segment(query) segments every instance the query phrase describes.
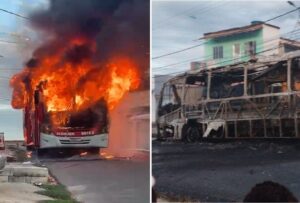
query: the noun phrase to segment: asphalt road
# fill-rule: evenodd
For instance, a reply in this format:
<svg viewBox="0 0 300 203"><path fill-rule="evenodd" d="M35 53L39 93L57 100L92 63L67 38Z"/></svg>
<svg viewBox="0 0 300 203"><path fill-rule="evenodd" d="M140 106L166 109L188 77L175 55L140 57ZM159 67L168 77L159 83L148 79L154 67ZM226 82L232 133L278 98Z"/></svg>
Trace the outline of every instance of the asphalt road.
<svg viewBox="0 0 300 203"><path fill-rule="evenodd" d="M300 200L300 146L299 142L288 142L254 141L250 141L222 143L202 143L190 144L166 142L162 143L153 140L152 151L153 149L152 162L152 166L153 174L156 179L156 183L155 188L159 194L175 199L179 199L203 201L242 201L244 197L255 184L268 180L277 182L285 186Z"/></svg>
<svg viewBox="0 0 300 203"><path fill-rule="evenodd" d="M101 202L116 203L141 203L149 201L149 161L141 160L130 161L120 160L95 160L93 161L87 161L49 162L43 163L49 168L51 172L61 183L67 187L77 200L86 203L97 203Z"/></svg>

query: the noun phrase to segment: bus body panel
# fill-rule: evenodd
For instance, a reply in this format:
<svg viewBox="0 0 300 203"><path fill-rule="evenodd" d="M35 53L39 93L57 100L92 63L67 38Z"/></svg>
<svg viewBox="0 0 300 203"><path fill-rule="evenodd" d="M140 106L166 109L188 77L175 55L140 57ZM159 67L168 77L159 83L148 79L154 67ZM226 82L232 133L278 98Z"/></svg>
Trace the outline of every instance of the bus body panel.
<svg viewBox="0 0 300 203"><path fill-rule="evenodd" d="M266 59L262 58L244 63L240 63L208 69L204 69L194 72L188 72L174 77L165 82L161 90L157 108L156 116L157 135L158 139L172 139L192 142L206 138L226 139L247 138L300 138L300 50L277 56L273 56Z"/></svg>
<svg viewBox="0 0 300 203"><path fill-rule="evenodd" d="M0 133L0 150L4 150L5 148L5 142L4 133Z"/></svg>
<svg viewBox="0 0 300 203"><path fill-rule="evenodd" d="M23 123L25 143L28 148L33 148L37 149L42 148L92 148L96 147L100 148L104 148L108 146L108 127L109 123L107 111L105 110L105 115L102 119L105 117L104 121L97 123L93 126L88 126L82 123L84 119L89 118L89 116L79 116L80 120L77 124L70 126L52 126L51 122L47 121L47 115L49 118L49 112L46 111L43 103L39 101L35 101L35 105L30 105L30 102L24 109L23 114L24 118ZM106 107L100 106L98 109L102 110L106 109ZM92 124L90 122L86 122L89 124Z"/></svg>
<svg viewBox="0 0 300 203"><path fill-rule="evenodd" d="M82 148L89 147L97 147L102 148L107 147L108 143L108 135L107 133L94 135L92 136L78 137L59 137L53 134L49 134L41 133L41 137L40 148L57 148L74 147L78 147Z"/></svg>

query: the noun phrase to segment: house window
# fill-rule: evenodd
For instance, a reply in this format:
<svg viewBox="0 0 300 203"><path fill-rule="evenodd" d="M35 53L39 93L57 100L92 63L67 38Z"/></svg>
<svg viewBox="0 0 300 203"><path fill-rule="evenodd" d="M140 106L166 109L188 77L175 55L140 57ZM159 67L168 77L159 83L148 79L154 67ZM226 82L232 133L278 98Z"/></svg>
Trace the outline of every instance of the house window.
<svg viewBox="0 0 300 203"><path fill-rule="evenodd" d="M223 58L223 47L221 46L216 46L218 47L214 47L213 50L213 59L219 59Z"/></svg>
<svg viewBox="0 0 300 203"><path fill-rule="evenodd" d="M236 44L234 44L233 47L233 58L237 59L238 58L240 57L240 44L238 43Z"/></svg>
<svg viewBox="0 0 300 203"><path fill-rule="evenodd" d="M250 42L246 42L245 45L245 55L255 55L256 53L256 42L254 41L248 41Z"/></svg>

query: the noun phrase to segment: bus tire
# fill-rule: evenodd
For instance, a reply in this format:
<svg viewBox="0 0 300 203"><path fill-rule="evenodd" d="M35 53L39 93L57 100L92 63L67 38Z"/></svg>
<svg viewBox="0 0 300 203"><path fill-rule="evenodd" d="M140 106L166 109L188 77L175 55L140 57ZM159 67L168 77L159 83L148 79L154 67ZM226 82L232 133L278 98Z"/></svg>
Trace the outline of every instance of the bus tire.
<svg viewBox="0 0 300 203"><path fill-rule="evenodd" d="M197 125L190 125L185 128L184 139L184 141L187 143L194 143L198 141L199 141L200 137L201 137L199 127L198 129Z"/></svg>
<svg viewBox="0 0 300 203"><path fill-rule="evenodd" d="M33 150L32 146L26 146L26 150L28 151L32 151Z"/></svg>
<svg viewBox="0 0 300 203"><path fill-rule="evenodd" d="M185 142L186 143L187 143L187 139L186 138L188 126L186 123L182 128L181 141Z"/></svg>
<svg viewBox="0 0 300 203"><path fill-rule="evenodd" d="M94 154L92 155L96 154L99 154L100 152L100 148L98 147L90 147L92 148L88 148L87 151L89 154Z"/></svg>
<svg viewBox="0 0 300 203"><path fill-rule="evenodd" d="M38 157L45 157L48 153L48 149L44 149L43 147L43 149L39 148L38 150L37 148L37 153Z"/></svg>

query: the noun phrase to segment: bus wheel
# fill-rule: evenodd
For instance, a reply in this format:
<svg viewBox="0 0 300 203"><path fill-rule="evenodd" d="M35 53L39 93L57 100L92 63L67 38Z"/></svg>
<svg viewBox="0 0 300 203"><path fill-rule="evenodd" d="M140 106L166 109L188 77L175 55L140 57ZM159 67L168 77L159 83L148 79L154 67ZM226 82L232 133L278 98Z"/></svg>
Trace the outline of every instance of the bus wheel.
<svg viewBox="0 0 300 203"><path fill-rule="evenodd" d="M37 153L38 157L45 157L48 153L48 149L37 149Z"/></svg>
<svg viewBox="0 0 300 203"><path fill-rule="evenodd" d="M94 154L92 155L96 154L99 154L100 152L100 148L98 147L90 147L92 148L88 148L87 151L89 154Z"/></svg>
<svg viewBox="0 0 300 203"><path fill-rule="evenodd" d="M26 150L29 151L34 151L34 147L32 146L26 146Z"/></svg>
<svg viewBox="0 0 300 203"><path fill-rule="evenodd" d="M221 127L217 130L212 130L210 134L212 138L223 138L224 136L224 131L223 127Z"/></svg>
<svg viewBox="0 0 300 203"><path fill-rule="evenodd" d="M200 139L200 132L197 126L191 126L187 127L187 128L185 136L185 141L189 143L194 143Z"/></svg>

